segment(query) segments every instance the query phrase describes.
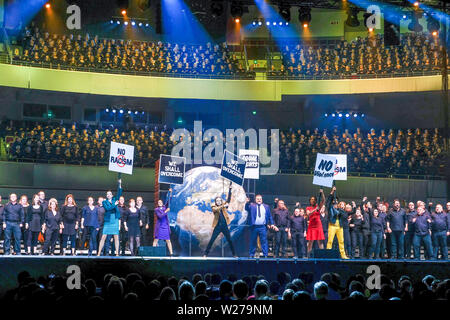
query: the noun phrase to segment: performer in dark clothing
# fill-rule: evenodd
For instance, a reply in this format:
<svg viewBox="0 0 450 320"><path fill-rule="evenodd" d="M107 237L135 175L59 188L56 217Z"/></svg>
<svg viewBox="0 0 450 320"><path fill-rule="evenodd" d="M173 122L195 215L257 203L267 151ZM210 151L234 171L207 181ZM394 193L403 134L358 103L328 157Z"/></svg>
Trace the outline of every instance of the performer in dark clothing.
<svg viewBox="0 0 450 320"><path fill-rule="evenodd" d="M387 220L387 232L390 233L391 245L390 251L392 259L403 258L404 256L404 237L405 233L408 229L408 223L406 213L400 206L400 202L397 198L394 202L392 210L389 213L386 218Z"/></svg>
<svg viewBox="0 0 450 320"><path fill-rule="evenodd" d="M96 206L94 206L94 199L89 196L87 205L83 207L82 211L81 228L83 231L83 246L89 236L89 243L88 256L92 255L93 251L97 252L97 237L100 226L99 219L99 208Z"/></svg>
<svg viewBox="0 0 450 320"><path fill-rule="evenodd" d="M289 212L287 209L283 200L277 200L277 208L273 210L273 214L275 237L275 244L274 257L278 257L281 249L281 253L280 257L285 257L285 250L287 241L287 237L289 228Z"/></svg>
<svg viewBox="0 0 450 320"><path fill-rule="evenodd" d="M21 228L24 222L24 212L23 208L17 201L17 195L13 193L10 196L8 204L5 205L3 213L3 227L5 230L4 251L5 255L10 255L11 236L14 235L14 255L20 255Z"/></svg>
<svg viewBox="0 0 450 320"><path fill-rule="evenodd" d="M152 220L150 224L150 214L148 208L143 203L143 199L140 195L136 199L136 208L139 209L142 223L142 226L140 227L141 231L141 244L142 246L146 246L151 245L153 238L153 230L149 227L153 225L153 221Z"/></svg>
<svg viewBox="0 0 450 320"><path fill-rule="evenodd" d="M307 257L306 246L307 222L305 218L305 210L302 208L296 208L294 211L294 215L289 218L288 238L292 239L292 245L294 253L294 258L303 258Z"/></svg>
<svg viewBox="0 0 450 320"><path fill-rule="evenodd" d="M212 226L213 230L211 238L207 246L204 255L205 259L206 258L214 242L221 232L225 236L233 256L237 258L234 248L228 226L232 222L227 210L228 206L231 199L232 189L232 182L230 182L227 199L224 204L222 197L216 197L214 205L211 206L214 216L214 218Z"/></svg>
<svg viewBox="0 0 450 320"><path fill-rule="evenodd" d="M447 237L450 233L450 229L449 220L447 214L443 211L443 207L441 204L437 204L434 212L431 216L432 223L431 224L432 238L433 248L433 255L434 259L438 259L439 248L441 252L441 260L447 260L448 256Z"/></svg>
<svg viewBox="0 0 450 320"><path fill-rule="evenodd" d="M31 234L26 226L26 222L28 209L30 206L28 202L28 198L26 195L22 195L20 198L19 204L22 206L24 214L24 222L21 227L22 231L22 238L24 246L25 251L24 255L30 254L30 251L29 251L27 246L28 240L31 235Z"/></svg>
<svg viewBox="0 0 450 320"><path fill-rule="evenodd" d="M379 215L378 209L374 209L372 214L370 218L371 240L371 247L369 253L369 258L371 257L374 259L378 258L381 247L382 240L385 236L385 227L383 219Z"/></svg>
<svg viewBox="0 0 450 320"><path fill-rule="evenodd" d="M412 222L414 224L414 228L415 232L413 240L414 253L414 257L416 260L420 260L420 252L421 242L425 243L424 244L425 250L425 258L428 259L432 257L432 252L431 235L430 237L431 229L431 225L432 221L430 216L426 213L423 205L419 205L417 209L417 214L413 217Z"/></svg>
<svg viewBox="0 0 450 320"><path fill-rule="evenodd" d="M54 255L56 240L57 242L58 235L62 230L62 221L60 213L58 210L57 203L56 199L51 198L48 203L48 207L44 215L44 223L42 229L43 234L45 234L45 240L42 254L49 254Z"/></svg>
<svg viewBox="0 0 450 320"><path fill-rule="evenodd" d="M120 244L120 253L122 256L125 255L127 247L127 243L129 239L128 233L126 229L124 227L124 220L127 208L125 205L125 200L123 196L122 195L119 199L119 201L118 206L117 206L120 213L120 230L119 234ZM109 246L111 243L111 237L108 237L105 245L107 250L108 252L109 250Z"/></svg>
<svg viewBox="0 0 450 320"><path fill-rule="evenodd" d="M104 200L104 198L103 197L99 197L97 203L98 216L99 228L97 240L97 248L99 247L100 239L102 238L103 232L104 223L105 209L102 204ZM103 252L98 251L97 254L100 252L100 254L105 255L109 254L106 251L105 246L103 249Z"/></svg>
<svg viewBox="0 0 450 320"><path fill-rule="evenodd" d="M62 235L63 239L62 246L62 254L66 255L65 249L67 249L68 241L70 241L71 255L74 255L76 250L76 234L78 230L81 218L81 213L75 202L74 198L72 194L68 194L65 199L64 205L61 209L62 229Z"/></svg>
<svg viewBox="0 0 450 320"><path fill-rule="evenodd" d="M129 208L124 212L123 222L124 228L128 235L129 239L129 243L131 255L137 255L138 250L140 246L140 227L143 225L140 214L140 210L136 208L136 203L134 199L129 199ZM136 246L134 245L136 241Z"/></svg>
<svg viewBox="0 0 450 320"><path fill-rule="evenodd" d="M405 231L404 250L404 255L405 259L410 259L413 245L414 231L414 224L412 221L413 218L416 214L414 202L409 202L408 206L408 210L406 212L406 218L408 226L406 233Z"/></svg>
<svg viewBox="0 0 450 320"><path fill-rule="evenodd" d="M40 201L39 197L36 193L33 197L32 204L28 208L26 216L26 227L29 231L30 235L26 244L31 255L36 255L35 250L38 243L38 237L40 232L41 232L44 221L44 211Z"/></svg>
<svg viewBox="0 0 450 320"><path fill-rule="evenodd" d="M359 258L363 258L365 254L364 245L364 228L366 224L360 208L357 208L355 213L352 217L350 221L349 226L351 230L351 239L352 246L350 256L351 259L355 258L356 248L357 246L359 250Z"/></svg>

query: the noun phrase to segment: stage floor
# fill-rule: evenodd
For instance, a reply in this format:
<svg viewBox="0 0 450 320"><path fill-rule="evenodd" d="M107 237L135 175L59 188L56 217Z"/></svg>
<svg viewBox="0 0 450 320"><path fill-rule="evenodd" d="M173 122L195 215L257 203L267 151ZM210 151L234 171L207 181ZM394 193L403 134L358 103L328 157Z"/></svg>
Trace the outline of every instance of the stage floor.
<svg viewBox="0 0 450 320"><path fill-rule="evenodd" d="M408 275L415 280L421 280L426 274L431 274L440 279L450 278L450 261L434 260L377 260L355 259L351 260L331 259L294 259L256 258L188 257L169 257L95 256L0 256L0 294L17 286L17 275L21 270L26 270L35 278L52 274L59 275L67 275L67 268L72 265L79 266L84 279L92 278L99 282L107 272L124 277L128 274L134 272L140 273L147 282L160 275L181 277L186 276L190 279L194 273L219 273L225 278L231 274L241 277L248 275L264 275L267 280L275 280L278 272L288 272L294 278L307 272L313 281L318 281L323 273L330 272L335 272L341 275L342 285L351 275L360 274L368 277L373 273L368 271L368 266L375 265L379 267L381 273L389 275L393 279L397 280L401 275Z"/></svg>

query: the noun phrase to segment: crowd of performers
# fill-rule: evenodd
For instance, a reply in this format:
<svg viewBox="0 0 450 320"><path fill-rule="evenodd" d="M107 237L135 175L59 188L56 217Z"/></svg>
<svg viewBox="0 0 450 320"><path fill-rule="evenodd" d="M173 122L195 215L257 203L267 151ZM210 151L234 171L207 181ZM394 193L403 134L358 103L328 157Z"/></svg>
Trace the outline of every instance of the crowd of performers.
<svg viewBox="0 0 450 320"><path fill-rule="evenodd" d="M254 204L247 200L245 207L247 214L247 224L251 232L249 256L254 257L259 242L263 257L268 257L269 251L268 231L273 235L273 257L286 257L287 239L291 240L294 258L309 258L314 248L325 249L339 248L341 258L377 258L410 259L421 259L421 250L423 245L425 259L448 259L447 241L450 237L450 201L446 204L426 205L423 201L409 202L408 207L403 209L399 200L394 200L391 206L379 198L373 203L364 197L360 203L339 201L335 186L326 198L322 188L318 197L311 197L307 208L302 208L298 202L291 214L283 201L276 199L274 206L263 203L262 195L256 195ZM0 206L1 231L4 235L4 254L37 254L38 242L44 242L40 254L53 255L58 241L60 245L60 254L77 254L77 234L81 235L81 247L88 246L88 255L125 254L128 245L132 255L137 255L140 245L158 245L159 240L165 240L169 254L173 256L168 215L172 189L168 191L166 204L160 199L152 215L143 203L142 197L131 198L126 205L122 192L121 182L119 178L116 196L109 190L104 197L99 197L96 203L93 197L89 197L85 206L81 208L76 203L72 194L67 195L62 206L53 198L46 200L44 190L34 195L29 204L26 196L17 197L14 193L10 194L8 203ZM214 242L221 232L226 238L233 256L237 257L228 226L231 222L227 209L231 196L232 184L230 184L227 200L217 196L212 206L213 215L212 236L203 255L207 257ZM23 239L24 250L20 250ZM11 252L12 238L14 242ZM154 215L156 220L153 226Z"/></svg>
<svg viewBox="0 0 450 320"><path fill-rule="evenodd" d="M60 245L60 255L75 255L77 251L76 238L77 234L81 234L81 247L88 243L88 255L110 254L115 255L125 255L127 242L132 255L136 255L141 244L145 245L151 243L152 234L154 235L153 246L157 246L160 239L165 241L170 255L173 255L172 246L170 240L170 228L167 214L169 210L168 203L159 200L154 212L156 216L153 233L149 231L153 221L148 209L143 203L143 198L139 196L129 200L127 205L122 194L121 179L118 179L118 191L115 196L111 191L107 191L106 196L98 198L97 203L92 196L87 199L87 204L82 208L77 205L72 194L67 195L62 207L54 197L46 201L44 190L34 195L29 204L27 196L23 195L19 200L15 193L10 194L8 203L4 206L0 204L0 217L2 224L0 231L4 233L4 254L54 255L57 241ZM42 251L37 252L38 242L43 242ZM21 240L23 240L24 250L21 250ZM11 251L11 239L15 240ZM170 199L171 189L169 189L168 200Z"/></svg>
<svg viewBox="0 0 450 320"><path fill-rule="evenodd" d="M268 257L269 251L268 230L272 232L274 241L273 250L274 257L286 257L287 239L291 240L295 258L309 258L315 245L319 249L332 249L336 246L339 250L342 259L364 258L421 259L421 250L423 246L425 259L448 259L448 241L450 234L450 201L446 205L445 211L442 204L437 204L433 211L431 202L427 207L423 201L409 202L407 209L402 208L399 199L394 200L391 208L378 197L374 204L364 197L360 203L339 201L336 195L336 187L333 186L327 199L321 188L318 199L311 196L309 206L303 208L297 203L292 215L283 201L276 198L274 208L264 203L261 195L256 195L254 204L247 201L246 208L251 235L249 257L254 258L256 250L258 237L263 257ZM221 231L229 243L233 256L236 256L227 225L229 218L221 198L216 199L213 237L205 253L207 256L211 244Z"/></svg>

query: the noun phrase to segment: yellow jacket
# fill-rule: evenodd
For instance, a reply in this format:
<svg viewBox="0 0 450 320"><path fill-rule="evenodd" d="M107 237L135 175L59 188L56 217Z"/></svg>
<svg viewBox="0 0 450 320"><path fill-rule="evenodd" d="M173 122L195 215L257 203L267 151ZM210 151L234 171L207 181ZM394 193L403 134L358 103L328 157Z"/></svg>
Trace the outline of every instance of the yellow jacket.
<svg viewBox="0 0 450 320"><path fill-rule="evenodd" d="M219 206L213 205L212 206L212 210L214 214L214 218L212 226L214 229L218 223L220 213L222 212L228 226L231 222L231 220L229 215L225 206L225 204Z"/></svg>

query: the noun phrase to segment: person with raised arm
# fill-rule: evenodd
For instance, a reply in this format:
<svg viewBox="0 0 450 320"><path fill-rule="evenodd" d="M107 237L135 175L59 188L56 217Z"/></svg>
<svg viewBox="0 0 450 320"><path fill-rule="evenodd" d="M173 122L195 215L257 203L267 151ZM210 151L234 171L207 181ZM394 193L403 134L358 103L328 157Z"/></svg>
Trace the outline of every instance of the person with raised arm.
<svg viewBox="0 0 450 320"><path fill-rule="evenodd" d="M116 196L113 196L112 190L107 191L106 195L106 199L102 203L103 208L105 209L104 218L104 222L102 236L100 241L99 248L97 255L99 256L101 253L106 239L108 235L112 235L114 238L116 256L119 256L119 240L120 218L121 218L119 209L118 208L119 201L118 200L122 194L121 179L118 179L118 190Z"/></svg>
<svg viewBox="0 0 450 320"><path fill-rule="evenodd" d="M214 242L221 232L224 235L228 243L233 256L237 258L234 248L228 226L231 222L231 220L227 210L231 197L232 189L232 182L230 182L227 199L224 203L222 197L216 197L213 205L211 206L214 217L212 225L213 229L212 235L210 240L204 253L203 257L207 257Z"/></svg>
<svg viewBox="0 0 450 320"><path fill-rule="evenodd" d="M170 188L167 195L167 198L165 204L160 198L158 201L158 205L155 209L156 221L154 228L154 232L155 238L153 242L153 246L156 247L158 244L158 240L163 240L166 242L170 257L173 256L173 252L172 245L170 239L170 228L168 216L168 212L170 211L169 205L172 194L172 189Z"/></svg>
<svg viewBox="0 0 450 320"><path fill-rule="evenodd" d="M327 245L327 249L331 249L333 241L336 235L338 242L340 254L342 259L349 259L345 252L344 243L344 233L342 225L344 225L344 219L347 219L345 213L345 202L341 201L342 202L337 203L336 194L336 188L334 185L330 194L327 201L327 207L329 219L328 240Z"/></svg>

